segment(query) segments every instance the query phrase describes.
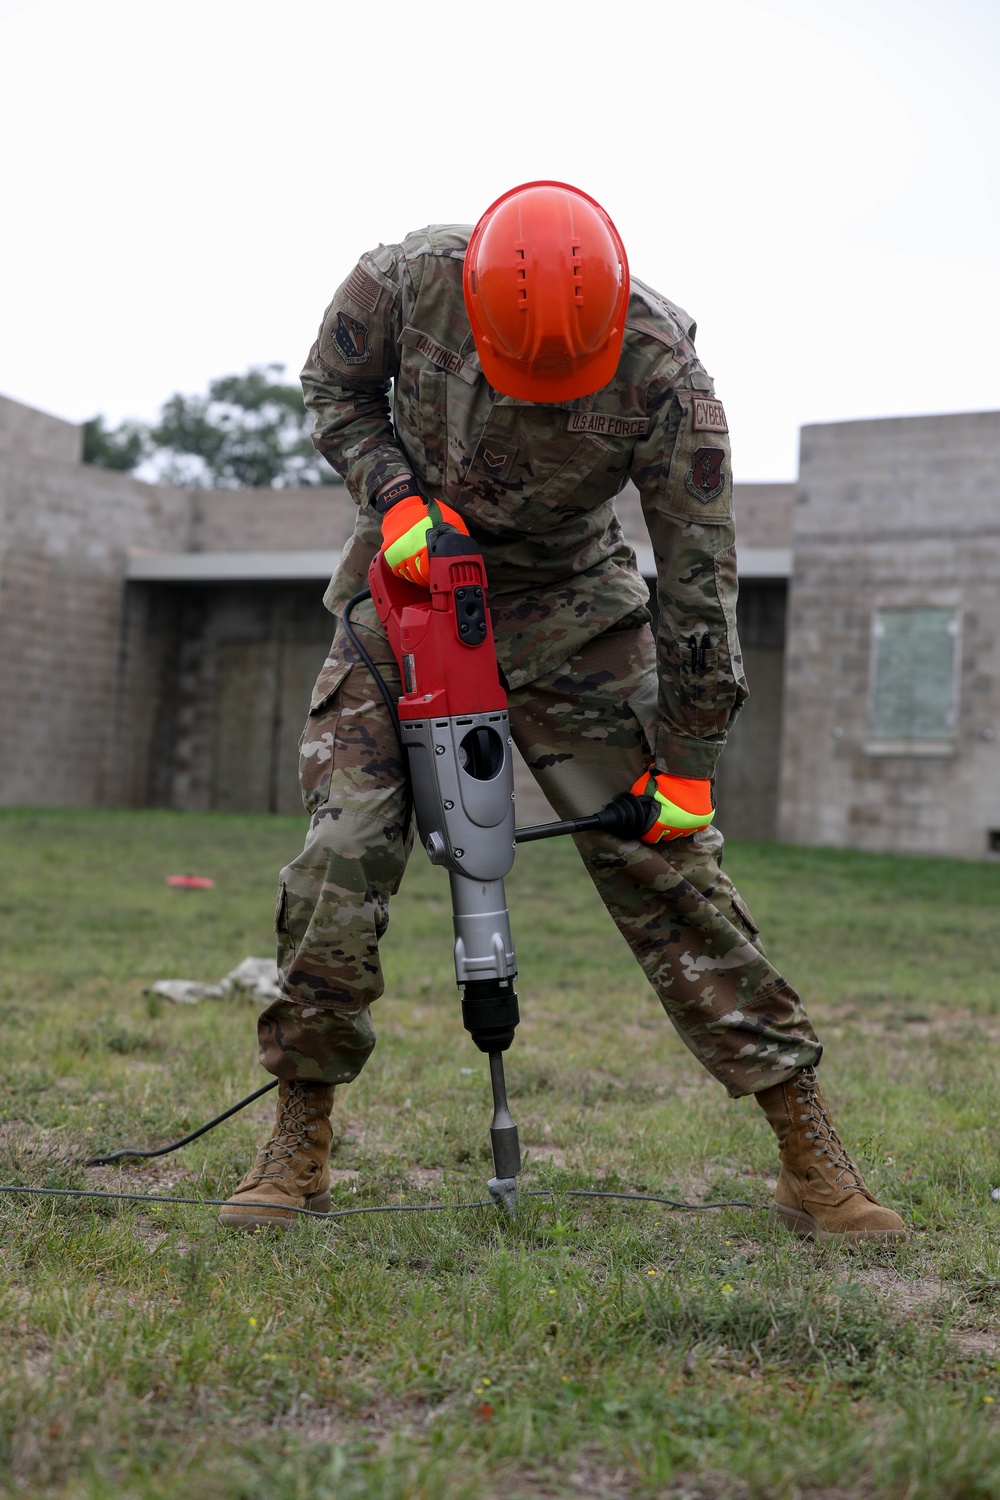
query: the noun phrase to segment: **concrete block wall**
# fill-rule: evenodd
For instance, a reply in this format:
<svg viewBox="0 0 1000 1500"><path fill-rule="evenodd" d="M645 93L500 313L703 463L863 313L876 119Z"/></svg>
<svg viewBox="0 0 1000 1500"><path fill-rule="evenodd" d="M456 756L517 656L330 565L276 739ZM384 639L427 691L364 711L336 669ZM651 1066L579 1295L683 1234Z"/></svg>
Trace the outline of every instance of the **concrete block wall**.
<svg viewBox="0 0 1000 1500"><path fill-rule="evenodd" d="M740 824L741 809L770 807L761 789L777 756L773 733L784 716L776 836L794 842L982 857L1000 823L1000 412L815 426L803 432L799 485L736 485L741 548L794 549L785 670L781 681L780 586L761 578L745 586L741 614L752 697L727 750L719 785L729 832L765 837L767 830ZM356 510L343 488L188 493L81 465L79 428L0 397L0 803L97 806L162 804L195 807L221 805L212 717L239 674L274 681L276 766L290 759L296 721L328 627L318 583L202 587L182 598L178 586L124 586L128 552L336 551L349 537ZM958 734L950 757L874 756L867 752L871 617L875 608L929 605L961 609L963 636ZM637 494L628 487L618 499L625 532L641 548L647 543ZM292 810L293 784L273 785L271 805ZM260 769L252 758L240 773L249 787Z"/></svg>
<svg viewBox="0 0 1000 1500"><path fill-rule="evenodd" d="M786 549L792 546L794 523L796 486L786 482L762 483L745 483L735 482L734 487L734 505L737 521L738 548Z"/></svg>
<svg viewBox="0 0 1000 1500"><path fill-rule="evenodd" d="M0 399L0 802L17 805L115 806L120 800L120 730L126 710L122 699L123 583L126 550L137 545L158 549L175 547L186 532L190 505L184 493L82 465L80 431L76 426Z"/></svg>
<svg viewBox="0 0 1000 1500"><path fill-rule="evenodd" d="M1000 413L988 412L806 427L802 432L800 477L795 506L794 567L789 609L778 836L786 841L885 851L986 857L992 832L1000 827ZM873 755L868 752L871 612L892 607L947 607L962 611L962 648L958 724L952 756Z"/></svg>
<svg viewBox="0 0 1000 1500"><path fill-rule="evenodd" d="M796 485L784 482L764 483L735 482L734 487L734 505L737 521L738 546L742 548L781 549L792 547ZM649 546L639 492L630 480L615 499L615 507L627 538L636 548Z"/></svg>
<svg viewBox="0 0 1000 1500"><path fill-rule="evenodd" d="M152 800L178 806L204 806L211 766L188 764L204 736L204 703L192 686L199 670L211 674L212 661L196 662L204 634L192 627L188 641L179 638L177 600L167 591L125 586L126 562L129 552L276 551L292 548L338 549L353 528L355 508L341 485L285 491L188 492L81 464L81 428L0 396L0 803L8 805L141 806ZM322 584L316 583L313 636L321 642L329 618L321 608ZM263 628L274 601L265 587L250 634ZM214 640L225 621L203 626ZM176 748L164 745L167 731L178 735ZM177 681L187 684L178 703Z"/></svg>
<svg viewBox="0 0 1000 1500"><path fill-rule="evenodd" d="M306 489L187 492L81 464L82 434L74 425L0 396L0 804L213 807L224 794L217 775L219 714L232 672L249 673L254 650L259 655L260 693L267 698L271 677L278 678L276 764L295 760L284 745L304 710L313 660L320 661L333 623L321 608L322 584L258 583L244 588L125 585L126 560L130 553L336 551L348 541L356 509L342 485ZM737 498L744 544L764 547L788 545L788 486L739 486ZM619 511L628 537L649 552L637 491L629 485L619 498ZM546 815L525 772L518 781L527 820ZM269 805L292 810L288 777L280 776ZM750 743L753 713L749 710L738 733ZM235 781L246 788L253 782L250 766ZM277 657L267 657L270 630ZM737 771L737 745L727 753Z"/></svg>
<svg viewBox="0 0 1000 1500"><path fill-rule="evenodd" d="M23 462L53 463L61 465L80 463L83 443L82 428L6 397L0 395L0 453Z"/></svg>
<svg viewBox="0 0 1000 1500"><path fill-rule="evenodd" d="M344 547L353 530L357 508L343 484L335 484L305 488L194 491L190 493L190 533L184 549L196 552L233 551L278 551L314 547L321 551Z"/></svg>

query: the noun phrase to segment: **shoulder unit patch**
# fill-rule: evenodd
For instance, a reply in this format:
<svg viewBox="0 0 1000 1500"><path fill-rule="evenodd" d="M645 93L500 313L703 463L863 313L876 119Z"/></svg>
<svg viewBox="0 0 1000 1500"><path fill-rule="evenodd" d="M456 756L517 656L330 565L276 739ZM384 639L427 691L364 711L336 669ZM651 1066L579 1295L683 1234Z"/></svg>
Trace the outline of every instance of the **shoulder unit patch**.
<svg viewBox="0 0 1000 1500"><path fill-rule="evenodd" d="M704 447L696 449L692 457L692 463L685 475L685 489L703 504L707 504L721 494L725 485L725 477L722 466L726 456L725 450L720 448Z"/></svg>
<svg viewBox="0 0 1000 1500"><path fill-rule="evenodd" d="M337 325L334 335L334 340L341 356L347 364L360 364L370 359L372 353L367 325L338 309L337 316Z"/></svg>

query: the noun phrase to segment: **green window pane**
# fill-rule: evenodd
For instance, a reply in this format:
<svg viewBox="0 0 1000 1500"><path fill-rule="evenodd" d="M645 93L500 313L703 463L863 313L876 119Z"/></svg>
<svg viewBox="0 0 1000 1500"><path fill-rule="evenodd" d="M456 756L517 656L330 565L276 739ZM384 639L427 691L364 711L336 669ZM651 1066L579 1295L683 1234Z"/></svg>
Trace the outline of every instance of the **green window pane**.
<svg viewBox="0 0 1000 1500"><path fill-rule="evenodd" d="M877 612L875 619L875 674L872 734L875 739L910 740L943 740L953 737L955 725L955 680L958 619L955 611L944 609L897 609Z"/></svg>

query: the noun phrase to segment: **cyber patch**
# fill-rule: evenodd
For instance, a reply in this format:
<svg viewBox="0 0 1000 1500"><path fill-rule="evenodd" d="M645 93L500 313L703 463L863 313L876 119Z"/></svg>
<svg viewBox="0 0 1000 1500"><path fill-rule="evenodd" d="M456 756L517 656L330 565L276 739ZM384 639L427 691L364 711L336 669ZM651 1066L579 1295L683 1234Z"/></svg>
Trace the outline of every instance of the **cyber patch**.
<svg viewBox="0 0 1000 1500"><path fill-rule="evenodd" d="M342 311L337 312L337 325L334 335L334 341L344 361L349 364L358 364L366 362L371 356L368 328L365 324Z"/></svg>
<svg viewBox="0 0 1000 1500"><path fill-rule="evenodd" d="M696 449L692 458L692 463L685 476L685 486L689 493L702 503L707 504L721 494L725 485L725 477L722 466L726 456L725 450L710 447Z"/></svg>
<svg viewBox="0 0 1000 1500"><path fill-rule="evenodd" d="M723 404L714 397L695 396L692 409L692 430L725 434L729 431Z"/></svg>

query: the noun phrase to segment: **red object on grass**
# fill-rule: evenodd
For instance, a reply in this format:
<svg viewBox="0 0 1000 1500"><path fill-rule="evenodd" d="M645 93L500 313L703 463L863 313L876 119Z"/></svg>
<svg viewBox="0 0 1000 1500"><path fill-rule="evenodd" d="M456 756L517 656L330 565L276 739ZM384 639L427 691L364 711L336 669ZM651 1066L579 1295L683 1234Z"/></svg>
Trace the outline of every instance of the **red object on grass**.
<svg viewBox="0 0 1000 1500"><path fill-rule="evenodd" d="M189 875L171 875L166 877L165 882L168 886L187 889L209 889L214 887L215 882L212 878Z"/></svg>

